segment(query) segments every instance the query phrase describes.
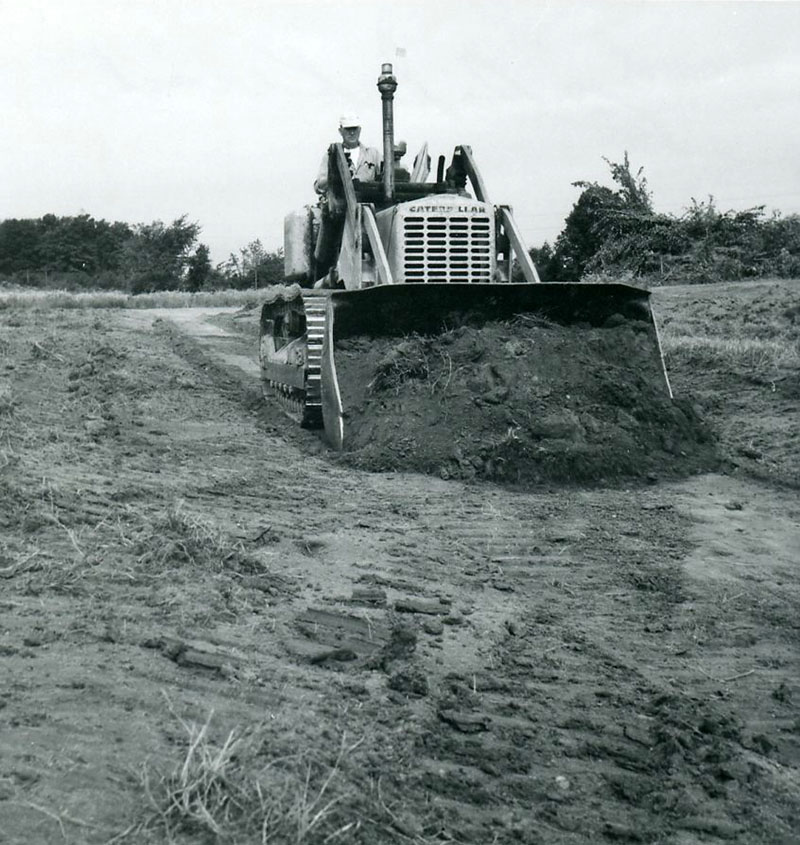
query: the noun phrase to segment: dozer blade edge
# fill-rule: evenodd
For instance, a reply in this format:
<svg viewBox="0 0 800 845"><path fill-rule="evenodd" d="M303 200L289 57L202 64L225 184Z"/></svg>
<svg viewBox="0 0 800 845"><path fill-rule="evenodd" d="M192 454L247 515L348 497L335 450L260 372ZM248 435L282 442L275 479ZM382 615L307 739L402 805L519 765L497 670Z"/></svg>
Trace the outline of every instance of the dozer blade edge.
<svg viewBox="0 0 800 845"><path fill-rule="evenodd" d="M650 303L650 291L623 284L547 283L531 284L429 284L388 285L353 291L332 291L328 297L321 365L321 391L322 413L326 439L335 449L342 450L346 443L345 421L347 408L343 403L336 374L335 353L338 341L356 337L403 337L411 334L436 335L464 324L509 319L522 314L533 315L563 326L585 325L598 328L615 315L647 324L660 365L666 394L671 398L672 394L664 363L656 321Z"/></svg>

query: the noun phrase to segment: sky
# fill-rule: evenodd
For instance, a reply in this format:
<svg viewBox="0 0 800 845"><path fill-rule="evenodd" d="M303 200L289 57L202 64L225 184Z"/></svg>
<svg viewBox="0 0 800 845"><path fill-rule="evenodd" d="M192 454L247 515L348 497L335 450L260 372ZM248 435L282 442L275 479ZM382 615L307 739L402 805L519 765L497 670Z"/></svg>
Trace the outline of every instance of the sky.
<svg viewBox="0 0 800 845"><path fill-rule="evenodd" d="M500 0L104 0L0 0L0 219L80 214L132 223L169 222L183 215L199 226L216 264L257 238L270 251L282 246L284 216L316 200L312 185L324 150L336 139L339 115L354 112L362 118L364 142L381 148L381 100L376 85L382 62L392 62L399 83L394 103L396 138L407 140L410 156L426 141L434 158L462 143L471 146L492 203L510 204L529 247L555 240L580 192L572 183L583 179L612 186L607 159L620 162L627 150L634 171L643 166L656 211L679 215L692 201L713 198L720 211L764 205L785 214L800 213L800 2Z"/></svg>

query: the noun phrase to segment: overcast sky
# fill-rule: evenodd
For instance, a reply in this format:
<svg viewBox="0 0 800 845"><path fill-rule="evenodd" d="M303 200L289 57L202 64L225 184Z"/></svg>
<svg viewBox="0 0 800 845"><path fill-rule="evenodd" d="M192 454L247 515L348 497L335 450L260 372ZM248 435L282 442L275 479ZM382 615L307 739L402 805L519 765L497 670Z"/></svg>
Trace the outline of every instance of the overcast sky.
<svg viewBox="0 0 800 845"><path fill-rule="evenodd" d="M530 246L555 238L578 195L571 182L582 179L611 183L604 156L618 162L626 149L635 169L643 165L657 210L679 214L695 198L713 196L722 211L762 204L787 214L800 210L800 2L538 2L534 0L292 0L0 0L0 219L86 213L108 220L170 222L184 213L199 224L216 263L257 237L269 250L281 246L284 215L314 200L312 182L326 146L336 139L339 114L354 111L364 120L363 141L381 147L380 98L375 85L383 61L393 62L399 83L395 101L396 137L407 140L411 154L428 140L432 154L451 153L455 144L471 144L493 203L510 203Z"/></svg>

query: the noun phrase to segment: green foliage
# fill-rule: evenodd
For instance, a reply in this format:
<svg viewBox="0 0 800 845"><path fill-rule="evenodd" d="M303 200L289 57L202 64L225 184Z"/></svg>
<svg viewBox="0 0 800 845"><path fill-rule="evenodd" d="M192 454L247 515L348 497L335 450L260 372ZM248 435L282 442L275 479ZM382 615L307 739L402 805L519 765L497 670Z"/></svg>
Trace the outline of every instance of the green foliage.
<svg viewBox="0 0 800 845"><path fill-rule="evenodd" d="M615 163L605 159L611 170L612 179L618 187L614 190L594 182L579 181L572 184L583 189L565 222L565 228L557 239L550 260L546 266L540 267L540 272L547 280L558 281L577 280L582 277L598 252L605 243L624 235L629 229L633 219L639 216L652 214L651 198L641 167L636 174L632 174L627 150L621 163Z"/></svg>
<svg viewBox="0 0 800 845"><path fill-rule="evenodd" d="M250 288L255 288L284 283L284 266L282 249L272 252L267 252L258 238L239 250L239 255L232 253L227 261L217 267L229 287L241 289Z"/></svg>
<svg viewBox="0 0 800 845"><path fill-rule="evenodd" d="M201 242L198 246L194 254L189 257L187 264L187 269L185 283L185 289L195 292L200 290L212 279L213 269L210 260L209 248Z"/></svg>
<svg viewBox="0 0 800 845"><path fill-rule="evenodd" d="M574 183L582 191L553 247L546 244L530 253L543 279L549 281L576 281L580 279L638 281L650 283L719 281L768 276L793 277L800 275L800 216L766 218L763 206L737 212L719 212L711 196L707 202L696 201L679 217L655 212L641 167L634 175L626 152L621 164L607 160L615 189L584 181Z"/></svg>
<svg viewBox="0 0 800 845"><path fill-rule="evenodd" d="M609 189L596 184L586 185L565 222L565 228L556 240L553 256L548 275L555 281L577 280L582 276L586 267L605 241L612 235L611 225L614 219L614 213L623 208L619 196Z"/></svg>
<svg viewBox="0 0 800 845"><path fill-rule="evenodd" d="M168 226L159 221L131 226L126 223L97 220L87 214L70 217L59 217L49 214L39 219L23 220L11 219L0 222L0 273L8 280L34 287L80 289L123 289L132 293L183 288L186 284L201 285L206 282L210 272L207 246L192 254L192 248L200 231L200 224L187 222L185 214Z"/></svg>
<svg viewBox="0 0 800 845"><path fill-rule="evenodd" d="M73 217L59 218L53 215L46 215L41 221L38 248L39 262L51 270L65 272L81 272L91 275L101 270L115 270L119 268L123 244L131 237L131 229L125 224L110 224L105 221L95 221L88 213Z"/></svg>
<svg viewBox="0 0 800 845"><path fill-rule="evenodd" d="M614 163L604 156L604 160L609 166L613 181L619 186L617 194L621 201L623 208L629 211L637 211L641 213L652 213L652 198L647 186L647 181L643 174L643 167L640 167L635 176L631 173L628 152L624 151L623 163Z"/></svg>
<svg viewBox="0 0 800 845"><path fill-rule="evenodd" d="M529 252L531 258L541 277L546 278L552 278L552 270L554 259L554 248L546 241L538 248L531 248ZM523 281L523 275L515 259L514 273L513 280L519 282Z"/></svg>
<svg viewBox="0 0 800 845"><path fill-rule="evenodd" d="M38 268L39 264L38 248L40 221L21 219L9 219L0 223L0 273L10 275L31 268Z"/></svg>
<svg viewBox="0 0 800 845"><path fill-rule="evenodd" d="M800 216L766 218L763 206L741 211L720 212L711 197L707 202L693 202L681 217L651 214L632 219L628 230L606 240L588 263L587 272L603 277L620 276L655 283L678 282L706 282L764 277L768 276L790 278L800 275Z"/></svg>
<svg viewBox="0 0 800 845"><path fill-rule="evenodd" d="M124 243L122 260L122 269L128 281L128 288L132 294L181 288L191 255L191 248L194 244L200 231L200 224L187 222L185 214L168 226L159 220L149 224L139 224L134 227L134 236Z"/></svg>
<svg viewBox="0 0 800 845"><path fill-rule="evenodd" d="M59 217L49 214L39 219L8 219L0 222L0 280L30 288L75 291L102 290L135 294L173 290L195 292L220 289L253 289L284 282L283 251L266 251L259 240L253 241L224 263L213 268L208 245L196 242L202 228L184 215L168 225L158 220L148 224L111 223L83 214L73 217Z"/></svg>
<svg viewBox="0 0 800 845"><path fill-rule="evenodd" d="M133 233L126 223L109 223L104 220L96 220L87 214L70 217L57 217L49 213L40 219L30 220L11 219L0 222L0 273L11 276L25 274L27 281L34 283L55 276L96 276L115 272L119 269L123 246Z"/></svg>

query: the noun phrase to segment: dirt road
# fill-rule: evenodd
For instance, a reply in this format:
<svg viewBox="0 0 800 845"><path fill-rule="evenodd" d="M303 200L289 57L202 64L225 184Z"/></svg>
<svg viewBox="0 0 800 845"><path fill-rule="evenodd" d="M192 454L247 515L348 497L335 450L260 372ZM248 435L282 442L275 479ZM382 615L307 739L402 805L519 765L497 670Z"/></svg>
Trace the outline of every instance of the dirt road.
<svg viewBox="0 0 800 845"><path fill-rule="evenodd" d="M678 482L598 489L542 488L527 492L401 473L369 474L338 465L313 433L300 430L261 400L247 327L199 312L2 313L0 536L0 842L260 842L263 829L276 841L389 843L792 842L800 825L800 682L797 552L800 547L800 506L795 493L742 477L703 474ZM209 821L178 807L194 772L199 777L198 747L221 754L231 733L241 742L218 784L282 774L268 813L236 812L244 791Z"/></svg>

